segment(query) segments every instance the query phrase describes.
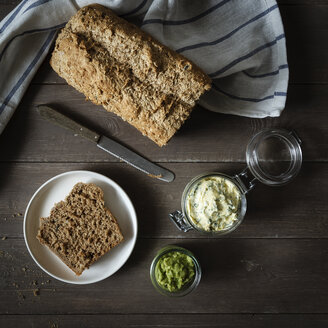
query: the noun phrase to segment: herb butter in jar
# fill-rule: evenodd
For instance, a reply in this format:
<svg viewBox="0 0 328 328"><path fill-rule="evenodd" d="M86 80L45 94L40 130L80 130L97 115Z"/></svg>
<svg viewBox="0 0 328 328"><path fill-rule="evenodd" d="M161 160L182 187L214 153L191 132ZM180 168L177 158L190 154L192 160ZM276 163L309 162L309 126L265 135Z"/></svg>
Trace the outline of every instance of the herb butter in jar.
<svg viewBox="0 0 328 328"><path fill-rule="evenodd" d="M186 231L193 229L203 233L215 234L219 235L228 233L234 230L243 220L246 210L246 199L245 194L235 179L222 173L211 172L197 176L188 183L183 192L181 200L181 204L182 212L178 211L170 214L170 217L180 230Z"/></svg>
<svg viewBox="0 0 328 328"><path fill-rule="evenodd" d="M234 225L238 218L241 202L241 193L237 186L229 180L222 176L212 175L203 178L194 183L187 193L185 203L185 207L187 215L198 228L205 231L220 231L225 230Z"/></svg>
<svg viewBox="0 0 328 328"><path fill-rule="evenodd" d="M244 218L247 206L246 194L254 188L256 182L260 182L270 186L278 186L286 184L296 177L301 167L302 161L301 141L295 131L289 131L281 129L266 129L256 134L250 141L246 150L246 161L247 165L245 169L239 173L232 176L217 172L205 173L194 178L187 184L183 192L181 200L181 207L182 211L178 210L170 213L170 218L179 230L186 232L193 229L203 233L221 235L229 233L236 229L240 224Z"/></svg>
<svg viewBox="0 0 328 328"><path fill-rule="evenodd" d="M183 296L189 293L196 288L199 283L201 276L201 271L200 266L197 260L191 252L184 248L172 245L168 245L160 250L155 257L151 265L150 272L151 281L156 289L161 293L168 296Z"/></svg>

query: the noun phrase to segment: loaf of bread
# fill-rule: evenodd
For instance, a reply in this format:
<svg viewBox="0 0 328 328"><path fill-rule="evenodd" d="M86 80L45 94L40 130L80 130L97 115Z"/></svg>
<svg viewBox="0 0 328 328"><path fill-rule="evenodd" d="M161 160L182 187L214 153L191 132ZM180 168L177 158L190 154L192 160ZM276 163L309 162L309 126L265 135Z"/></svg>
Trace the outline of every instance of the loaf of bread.
<svg viewBox="0 0 328 328"><path fill-rule="evenodd" d="M41 218L37 238L41 243L49 247L68 267L74 271L76 275L81 275L83 271L98 259L114 247L123 241L123 236L116 220L108 208L104 206L103 191L99 187L91 183L87 184L80 182L75 185L65 200L56 204L52 209L49 217Z"/></svg>
<svg viewBox="0 0 328 328"><path fill-rule="evenodd" d="M189 60L160 43L136 26L115 15L112 11L100 5L89 5L79 10L69 21L58 37L50 62L53 69L71 85L96 104L102 105L105 109L118 115L151 139L160 146L165 145L187 118L199 97L211 87L211 79Z"/></svg>

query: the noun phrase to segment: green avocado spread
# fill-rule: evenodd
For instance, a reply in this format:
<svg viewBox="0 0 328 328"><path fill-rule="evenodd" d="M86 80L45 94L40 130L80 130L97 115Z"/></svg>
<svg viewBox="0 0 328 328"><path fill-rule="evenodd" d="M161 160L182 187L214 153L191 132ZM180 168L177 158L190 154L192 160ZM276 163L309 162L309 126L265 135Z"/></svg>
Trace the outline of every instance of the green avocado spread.
<svg viewBox="0 0 328 328"><path fill-rule="evenodd" d="M163 255L158 261L155 268L155 277L158 284L163 288L171 292L175 292L180 290L184 286L193 280L195 275L195 269L193 261L191 257L180 252L173 251Z"/></svg>

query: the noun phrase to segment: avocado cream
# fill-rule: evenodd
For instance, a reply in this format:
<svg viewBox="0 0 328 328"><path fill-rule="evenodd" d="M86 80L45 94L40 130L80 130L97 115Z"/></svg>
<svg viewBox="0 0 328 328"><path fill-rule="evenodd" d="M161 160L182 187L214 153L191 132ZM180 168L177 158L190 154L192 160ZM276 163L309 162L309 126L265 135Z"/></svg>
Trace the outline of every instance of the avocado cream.
<svg viewBox="0 0 328 328"><path fill-rule="evenodd" d="M186 212L190 220L199 228L206 231L218 231L227 229L232 226L237 219L240 210L241 198L241 194L237 186L232 182L224 177L216 176L209 176L203 178L195 183L190 189L186 197L185 206Z"/></svg>
<svg viewBox="0 0 328 328"><path fill-rule="evenodd" d="M161 256L156 265L155 270L155 278L158 284L163 288L171 292L175 292L180 290L184 286L193 280L195 275L195 269L193 261L191 257L183 253L175 251L172 251Z"/></svg>

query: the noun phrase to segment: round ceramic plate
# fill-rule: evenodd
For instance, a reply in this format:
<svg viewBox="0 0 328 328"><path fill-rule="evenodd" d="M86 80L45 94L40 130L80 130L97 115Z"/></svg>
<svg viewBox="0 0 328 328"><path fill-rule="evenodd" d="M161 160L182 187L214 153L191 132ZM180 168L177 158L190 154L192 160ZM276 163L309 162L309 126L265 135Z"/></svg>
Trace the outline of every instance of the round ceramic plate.
<svg viewBox="0 0 328 328"><path fill-rule="evenodd" d="M56 176L46 182L35 192L28 205L25 213L24 222L24 236L27 247L32 257L35 261L43 270L56 279L69 283L78 284L87 284L96 282L105 279L113 274L122 267L130 255L135 245L137 234L137 220L135 210L131 201L122 188L112 180L100 174L88 171L71 171ZM51 210L55 203L65 199L73 187L77 182L94 183L102 189L104 193L105 204L111 211L116 218L124 237L124 241L103 256L82 273L79 277L71 270L46 246L41 244L36 238L40 222L40 218L49 216Z"/></svg>

